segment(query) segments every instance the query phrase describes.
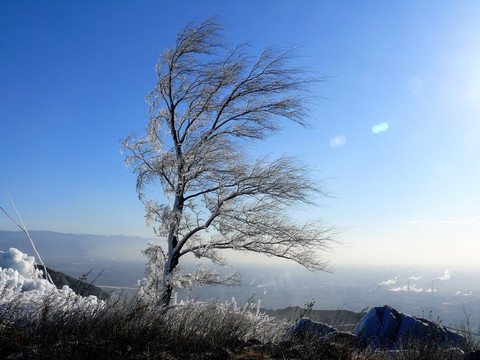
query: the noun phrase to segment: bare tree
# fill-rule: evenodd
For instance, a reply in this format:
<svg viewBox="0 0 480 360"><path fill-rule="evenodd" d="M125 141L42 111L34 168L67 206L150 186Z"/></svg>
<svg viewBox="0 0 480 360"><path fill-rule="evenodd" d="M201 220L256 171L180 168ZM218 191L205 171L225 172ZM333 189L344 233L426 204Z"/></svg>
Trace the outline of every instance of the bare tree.
<svg viewBox="0 0 480 360"><path fill-rule="evenodd" d="M326 263L319 255L318 250L325 250L331 240L332 230L321 222L302 224L293 222L288 215L288 208L301 204L312 204L315 194L322 194L319 184L310 178L308 168L291 157L283 157L273 160L265 158L252 161L241 148L246 142L263 139L279 130L283 120L289 120L306 127L306 101L309 95L307 86L320 79L312 79L303 69L288 67L287 63L295 55L289 50L265 49L257 59L250 56L245 44L227 50L222 37L222 28L213 18L198 24L189 24L178 34L174 48L164 51L156 67L158 75L156 87L147 97L150 118L144 137L136 138L131 136L121 143L128 153L126 163L137 176L137 191L146 208L147 224L155 223L154 229L157 236L166 239L168 248L165 252L159 245L151 244L145 253L151 260L148 271L151 275L150 288L160 292L158 302L166 307L170 302L173 288L184 280L211 283L235 280L231 278L224 279L200 270L193 274L177 276L180 258L189 253L209 259L217 264L226 265L222 250L231 249L242 252L254 252L292 260L311 270L326 270ZM152 184L160 184L165 196L164 203L148 199L147 187Z"/></svg>

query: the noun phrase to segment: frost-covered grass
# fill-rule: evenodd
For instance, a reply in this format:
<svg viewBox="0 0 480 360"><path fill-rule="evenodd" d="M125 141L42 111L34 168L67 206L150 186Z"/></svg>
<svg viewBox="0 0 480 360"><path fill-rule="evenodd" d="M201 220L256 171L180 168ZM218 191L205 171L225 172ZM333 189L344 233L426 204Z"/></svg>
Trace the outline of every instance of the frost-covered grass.
<svg viewBox="0 0 480 360"><path fill-rule="evenodd" d="M419 344L399 352L377 351L358 347L347 342L321 343L315 338L306 337L289 341L280 341L286 326L263 315L257 315L249 310L237 306L234 301L224 302L186 302L164 311L155 306L150 306L136 300L110 299L94 312L64 310L52 312L51 303L48 296L33 316L23 317L21 311L16 311L16 302L0 317L0 358L21 359L173 359L255 359L368 360L398 359L405 360L433 360L460 359L453 353L447 353L441 349ZM252 343L259 345L248 346L251 339L260 340Z"/></svg>
<svg viewBox="0 0 480 360"><path fill-rule="evenodd" d="M396 351L373 351L348 341L319 342L318 338L306 336L284 340L283 336L288 325L258 312L254 305L238 306L235 300L221 302L213 300L204 302L188 301L163 309L140 297L129 300L117 294L102 302L93 296L85 297L76 294L67 287L59 289L39 277L32 258L14 249L0 254L0 358L11 359L234 359L323 359L366 360L399 359L403 360L420 359L442 360L463 358L457 350L448 352L444 349L429 344L412 342L407 349Z"/></svg>
<svg viewBox="0 0 480 360"><path fill-rule="evenodd" d="M224 359L228 358L250 339L258 339L265 343L278 341L284 330L282 326L263 315L256 315L239 307L233 302L189 302L178 305L167 310L144 304L140 301L116 299L108 301L93 311L63 308L59 312L53 305L52 298L48 296L40 307L26 316L24 311L19 310L23 303L15 299L0 315L0 358L10 356L24 358L55 358L82 359L86 358L105 359L156 359L213 358Z"/></svg>

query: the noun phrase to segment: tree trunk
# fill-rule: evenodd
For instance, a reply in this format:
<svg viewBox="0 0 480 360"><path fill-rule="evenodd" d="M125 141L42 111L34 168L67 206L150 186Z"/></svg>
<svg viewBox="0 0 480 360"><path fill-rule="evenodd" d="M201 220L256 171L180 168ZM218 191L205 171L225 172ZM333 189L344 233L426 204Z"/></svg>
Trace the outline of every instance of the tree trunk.
<svg viewBox="0 0 480 360"><path fill-rule="evenodd" d="M179 263L179 250L175 251L174 250L178 243L177 236L173 235L170 242L171 246L170 247L169 257L164 269L164 280L170 275ZM164 285L161 301L161 306L164 308L168 307L170 303L173 289L173 287L167 283Z"/></svg>
<svg viewBox="0 0 480 360"><path fill-rule="evenodd" d="M166 285L163 292L161 302L161 307L163 308L167 308L169 305L171 300L173 289L174 288L170 285Z"/></svg>
<svg viewBox="0 0 480 360"><path fill-rule="evenodd" d="M166 284L165 283L162 298L162 303L161 304L162 308L167 308L169 305L171 300L173 289L172 285ZM179 259L178 252L173 252L168 266L168 264L165 265L169 268L165 270L168 275L171 274L178 264L179 263ZM177 242L175 235L172 241Z"/></svg>

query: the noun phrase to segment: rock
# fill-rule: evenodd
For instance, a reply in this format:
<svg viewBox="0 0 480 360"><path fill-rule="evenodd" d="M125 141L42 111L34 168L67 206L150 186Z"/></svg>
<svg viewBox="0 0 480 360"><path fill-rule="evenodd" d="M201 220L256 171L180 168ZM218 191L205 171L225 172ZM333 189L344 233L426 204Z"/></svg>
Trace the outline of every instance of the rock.
<svg viewBox="0 0 480 360"><path fill-rule="evenodd" d="M399 324L398 313L393 308L387 307L382 308L374 307L362 318L355 328L353 332L361 343L367 344L377 348L392 341L392 339L396 333Z"/></svg>
<svg viewBox="0 0 480 360"><path fill-rule="evenodd" d="M320 342L326 342L342 344L352 346L357 346L358 344L358 340L357 336L351 333L347 332L337 331L333 331L335 332L331 332L324 336L319 339Z"/></svg>
<svg viewBox="0 0 480 360"><path fill-rule="evenodd" d="M461 349L457 348L442 349L438 347L432 347L428 349L410 349L394 350L390 350L383 352L384 358L381 359L390 360L420 359L431 359L454 360L465 360L465 354Z"/></svg>
<svg viewBox="0 0 480 360"><path fill-rule="evenodd" d="M464 360L465 358L465 354L463 350L457 347L453 347L455 348L450 348L444 351L443 354L444 359L449 360Z"/></svg>
<svg viewBox="0 0 480 360"><path fill-rule="evenodd" d="M397 349L409 346L414 342L419 341L422 343L430 343L446 347L461 347L465 342L465 338L455 333L432 321L411 316L401 313L389 306L382 307L374 307L362 318L355 328L353 332L361 343L365 345L369 345L375 348L386 347L390 349Z"/></svg>
<svg viewBox="0 0 480 360"><path fill-rule="evenodd" d="M476 350L469 353L465 358L465 360L480 360L480 350Z"/></svg>
<svg viewBox="0 0 480 360"><path fill-rule="evenodd" d="M333 328L326 324L319 322L315 322L307 318L303 318L285 332L287 333L284 336L284 340L289 338L302 337L319 338L336 331L337 330Z"/></svg>

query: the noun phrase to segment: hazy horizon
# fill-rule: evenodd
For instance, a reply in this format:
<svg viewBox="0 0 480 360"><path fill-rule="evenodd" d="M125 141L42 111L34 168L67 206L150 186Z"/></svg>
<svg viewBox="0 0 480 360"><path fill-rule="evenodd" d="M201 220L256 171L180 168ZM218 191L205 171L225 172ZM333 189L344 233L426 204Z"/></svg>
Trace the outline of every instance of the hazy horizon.
<svg viewBox="0 0 480 360"><path fill-rule="evenodd" d="M281 309L286 307L305 306L311 299L315 301L315 309L329 310L342 309L358 312L367 307L390 305L400 311L416 316L435 318L440 317L444 324L454 324L463 320L466 312L470 317L473 324L480 322L480 272L456 267L435 266L381 265L337 265L333 273L314 273L292 263L285 264L271 263L273 264L232 263L232 267L228 269L216 268L222 273L239 271L242 279L238 286L213 286L195 287L189 297L201 300L216 298L221 301L229 300L233 297L242 306L249 299L260 300L262 308ZM74 258L55 256L50 252L43 252L42 256L47 266L77 278L89 273L90 282L99 275L94 284L110 291L121 289L126 294L132 293L137 287L137 282L143 278L145 260L117 258L87 257ZM195 266L193 261L188 261L182 264L188 270L193 270ZM186 293L180 290L179 299L185 299Z"/></svg>
<svg viewBox="0 0 480 360"><path fill-rule="evenodd" d="M42 258L48 258L50 249L55 253L54 258L67 258L71 259L78 257L82 259L88 257L97 259L101 258L144 263L146 259L141 252L147 247L149 241L162 243L161 239L154 237L147 237L116 234L109 235L78 233L64 233L46 230L28 230ZM422 263L403 262L399 259L393 259L389 258L384 262L371 263L367 262L334 262L329 259L327 252L325 258L334 274L335 266L374 267L408 268L441 269L447 267L453 267L463 270L480 270L480 263L472 264L456 263L452 262ZM244 254L231 250L225 251L228 262L231 266L248 264L257 265L283 265L305 269L301 265L289 260L275 258L253 253ZM0 229L0 251L4 251L9 247L15 247L30 255L34 255L30 242L22 230L8 230ZM192 264L199 262L209 265L216 266L207 260L200 260L192 256L184 258L187 263ZM84 245L81 250L90 252L88 256L78 250L75 245ZM13 238L4 234L16 234ZM67 255L62 255L62 251L68 251ZM122 240L119 244L118 239Z"/></svg>
<svg viewBox="0 0 480 360"><path fill-rule="evenodd" d="M473 325L480 322L480 269L459 265L453 266L442 264L437 265L375 264L334 264L333 273L320 272L314 273L292 262L272 263L237 262L232 258L228 269L213 267L223 274L239 271L242 279L238 287L214 286L195 287L189 296L201 300L216 298L221 301L230 300L233 296L241 306L251 297L256 301L260 300L263 308L280 309L291 306L304 306L313 299L315 303L314 309L328 310L343 309L358 312L367 307L390 305L400 311L416 316L442 319L444 324L454 325L463 320L467 312ZM37 232L32 229L31 234L46 265L51 268L77 278L90 273L88 280L92 281L99 275L94 284L110 291L120 289L128 294L134 291L139 280L143 278L146 260L139 252L146 239L140 237L110 236L99 236L80 234L64 234L45 231ZM21 231L0 231L0 251L5 251L10 247L15 247L29 255L34 255L29 242ZM193 270L199 259L189 259L181 265L188 270ZM121 249L138 254L133 257L122 253ZM180 300L186 296L185 292L180 292Z"/></svg>

